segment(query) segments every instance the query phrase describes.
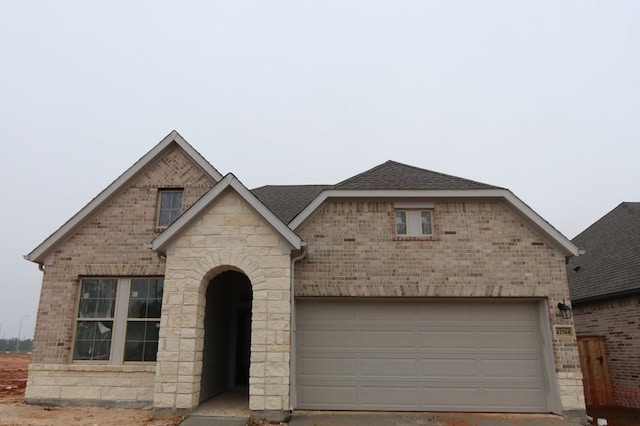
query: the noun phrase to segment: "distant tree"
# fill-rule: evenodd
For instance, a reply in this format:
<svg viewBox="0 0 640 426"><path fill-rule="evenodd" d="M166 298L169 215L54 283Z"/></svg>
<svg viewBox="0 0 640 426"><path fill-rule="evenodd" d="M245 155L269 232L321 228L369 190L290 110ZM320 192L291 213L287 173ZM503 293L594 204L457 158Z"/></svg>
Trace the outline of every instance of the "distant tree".
<svg viewBox="0 0 640 426"><path fill-rule="evenodd" d="M10 339L0 339L0 353L12 352L11 353L16 351L17 338L12 338ZM19 349L21 353L31 352L33 344L32 339L20 339Z"/></svg>

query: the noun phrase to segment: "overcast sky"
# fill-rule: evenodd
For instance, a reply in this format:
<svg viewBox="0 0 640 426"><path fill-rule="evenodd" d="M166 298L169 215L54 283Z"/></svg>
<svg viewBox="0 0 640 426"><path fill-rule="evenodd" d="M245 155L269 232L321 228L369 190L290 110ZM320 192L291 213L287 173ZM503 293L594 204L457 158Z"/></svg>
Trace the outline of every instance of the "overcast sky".
<svg viewBox="0 0 640 426"><path fill-rule="evenodd" d="M23 316L22 336L33 336L41 279L37 266L22 258L174 128L224 174L231 171L250 188L268 184L334 183L389 159L509 188L570 239L623 201L640 201L640 2L636 1L358 1L92 2L3 0L0 4L0 78L1 177L5 187L0 217L0 259L4 275L0 285L0 336L15 337Z"/></svg>

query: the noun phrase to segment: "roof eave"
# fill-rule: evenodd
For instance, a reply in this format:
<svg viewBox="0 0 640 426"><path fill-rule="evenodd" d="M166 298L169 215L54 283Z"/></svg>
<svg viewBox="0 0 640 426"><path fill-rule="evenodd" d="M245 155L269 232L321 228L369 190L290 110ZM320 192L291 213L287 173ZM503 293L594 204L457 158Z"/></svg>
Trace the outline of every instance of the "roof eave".
<svg viewBox="0 0 640 426"><path fill-rule="evenodd" d="M640 295L640 288L634 288L636 289L631 289L617 292L585 297L581 298L576 298L571 300L574 305L577 304L594 302L611 300L612 299L628 297L629 296Z"/></svg>
<svg viewBox="0 0 640 426"><path fill-rule="evenodd" d="M499 198L503 199L531 223L544 233L553 244L566 256L578 256L578 248L569 240L521 200L508 190L496 188L492 189L445 190L326 190L322 192L288 224L291 229L295 230L305 223L324 202L331 198Z"/></svg>
<svg viewBox="0 0 640 426"><path fill-rule="evenodd" d="M25 260L40 264L44 263L47 256L55 247L59 243L73 232L96 210L114 195L142 170L160 155L174 142L208 175L217 183L223 176L174 129L154 147L109 185L78 212L27 255L23 256Z"/></svg>

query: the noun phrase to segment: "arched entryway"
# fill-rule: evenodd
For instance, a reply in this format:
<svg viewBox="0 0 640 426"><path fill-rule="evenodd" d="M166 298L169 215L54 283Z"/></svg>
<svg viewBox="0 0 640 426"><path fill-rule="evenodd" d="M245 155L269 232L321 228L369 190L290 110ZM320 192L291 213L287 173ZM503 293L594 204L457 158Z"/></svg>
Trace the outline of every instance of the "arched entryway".
<svg viewBox="0 0 640 426"><path fill-rule="evenodd" d="M245 394L248 402L249 367L250 361L252 293L251 283L248 277L240 271L228 270L218 274L209 282L206 293L206 299L204 325L204 344L203 348L200 403L226 391L231 390Z"/></svg>

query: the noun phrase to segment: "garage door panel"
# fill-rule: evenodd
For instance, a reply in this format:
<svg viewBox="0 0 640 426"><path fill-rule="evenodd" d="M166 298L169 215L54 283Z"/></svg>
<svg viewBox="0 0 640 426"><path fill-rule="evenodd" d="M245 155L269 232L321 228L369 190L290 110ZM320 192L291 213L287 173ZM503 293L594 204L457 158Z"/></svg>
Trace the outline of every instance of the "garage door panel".
<svg viewBox="0 0 640 426"><path fill-rule="evenodd" d="M386 348L409 347L413 347L415 339L414 332L410 331L405 332L399 331L390 331L361 331L359 334L359 346L363 348Z"/></svg>
<svg viewBox="0 0 640 426"><path fill-rule="evenodd" d="M503 411L526 412L536 411L541 412L546 411L545 405L541 403L536 405L534 401L544 401L544 394L538 389L531 389L511 387L505 387L501 388L488 388L484 390L482 405L489 409L488 411ZM528 403L523 404L524 400Z"/></svg>
<svg viewBox="0 0 640 426"><path fill-rule="evenodd" d="M311 348L329 348L334 347L338 348L349 347L353 345L353 340L357 338L357 334L355 331L335 330L305 330L301 335L301 343L304 347Z"/></svg>
<svg viewBox="0 0 640 426"><path fill-rule="evenodd" d="M301 398L310 401L321 401L314 408L319 408L328 404L337 408L348 408L352 406L356 403L357 391L356 387L323 385L321 386L301 386L299 393Z"/></svg>
<svg viewBox="0 0 640 426"><path fill-rule="evenodd" d="M324 302L297 300L297 370L298 408L353 410L406 410L546 412L546 395L537 308L535 303L500 303L450 302L442 303L391 301Z"/></svg>
<svg viewBox="0 0 640 426"><path fill-rule="evenodd" d="M458 359L447 357L448 358L436 359L420 360L418 373L422 376L433 377L461 377L474 378L478 373L478 362L474 359Z"/></svg>
<svg viewBox="0 0 640 426"><path fill-rule="evenodd" d="M357 360L352 358L330 358L326 357L318 358L309 357L304 359L302 363L298 367L300 373L305 375L346 376L353 375L357 367Z"/></svg>
<svg viewBox="0 0 640 426"><path fill-rule="evenodd" d="M415 359L398 359L382 358L378 359L370 358L361 358L358 363L358 375L364 378L371 377L391 376L392 377L410 377L415 375L416 367L416 363Z"/></svg>
<svg viewBox="0 0 640 426"><path fill-rule="evenodd" d="M501 360L484 360L480 362L480 371L483 376L497 377L538 378L542 367L539 359L529 359L507 360L503 359Z"/></svg>
<svg viewBox="0 0 640 426"><path fill-rule="evenodd" d="M416 343L418 347L427 349L431 348L435 349L454 348L465 348L475 341L474 333L466 330L461 330L444 331L422 331L416 333Z"/></svg>
<svg viewBox="0 0 640 426"><path fill-rule="evenodd" d="M501 331L482 331L478 332L478 347L483 348L506 349L526 349L537 350L537 331L529 329L523 330L514 329Z"/></svg>
<svg viewBox="0 0 640 426"><path fill-rule="evenodd" d="M406 408L412 408L417 406L419 402L418 398L420 389L418 386L412 387L400 387L378 386L361 386L359 394L359 403L369 406L394 406Z"/></svg>

